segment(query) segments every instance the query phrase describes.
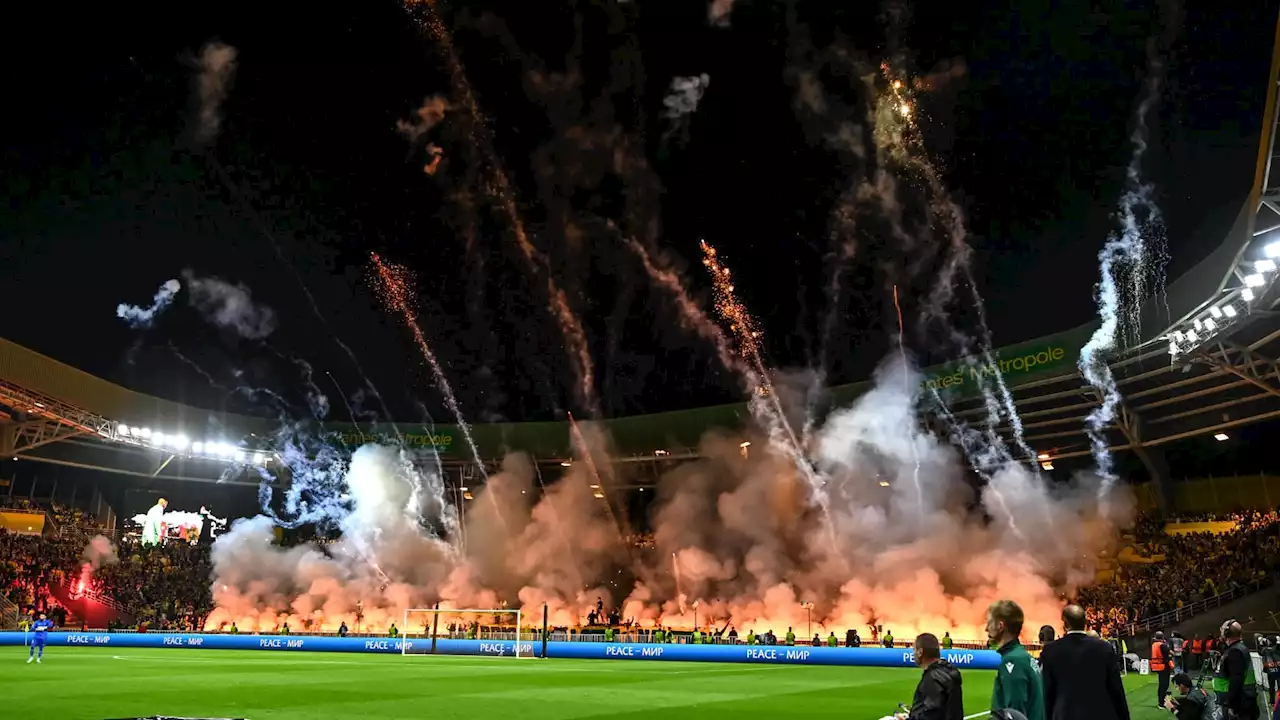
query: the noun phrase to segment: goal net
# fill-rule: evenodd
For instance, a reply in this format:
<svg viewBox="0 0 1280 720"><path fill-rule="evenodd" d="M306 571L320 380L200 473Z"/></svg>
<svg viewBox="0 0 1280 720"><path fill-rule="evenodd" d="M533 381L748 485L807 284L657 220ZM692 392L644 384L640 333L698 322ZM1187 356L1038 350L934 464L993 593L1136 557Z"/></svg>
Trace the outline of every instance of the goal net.
<svg viewBox="0 0 1280 720"><path fill-rule="evenodd" d="M433 654L474 654L521 658L533 656L534 633L529 632L522 624L522 612L518 609L446 609L423 608L405 610L401 650L404 655Z"/></svg>

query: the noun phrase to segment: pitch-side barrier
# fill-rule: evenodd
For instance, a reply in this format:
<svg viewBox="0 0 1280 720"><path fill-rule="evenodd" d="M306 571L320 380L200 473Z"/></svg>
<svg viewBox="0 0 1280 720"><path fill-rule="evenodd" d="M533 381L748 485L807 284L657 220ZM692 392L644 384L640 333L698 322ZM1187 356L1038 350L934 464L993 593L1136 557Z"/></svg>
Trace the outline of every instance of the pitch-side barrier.
<svg viewBox="0 0 1280 720"><path fill-rule="evenodd" d="M773 646L560 642L553 641L546 644L546 656L550 658L581 659L675 661L888 667L913 667L913 654L910 649ZM335 652L387 654L430 654L431 638L353 638L302 636L152 633L80 633L54 632L48 634L47 645L51 647L147 648ZM436 639L434 654L445 655L509 657L516 655L516 642L509 640L474 640ZM995 669L999 664L999 654L989 650L946 650L942 656L958 668ZM30 636L20 632L0 632L0 646L25 645ZM540 641L520 641L520 656L542 657L543 645Z"/></svg>

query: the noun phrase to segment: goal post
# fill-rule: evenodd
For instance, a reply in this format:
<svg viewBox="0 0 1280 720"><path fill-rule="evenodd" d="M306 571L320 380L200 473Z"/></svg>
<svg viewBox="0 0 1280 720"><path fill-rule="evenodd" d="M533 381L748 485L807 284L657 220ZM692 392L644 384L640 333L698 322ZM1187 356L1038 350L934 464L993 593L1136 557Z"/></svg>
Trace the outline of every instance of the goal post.
<svg viewBox="0 0 1280 720"><path fill-rule="evenodd" d="M404 612L401 649L402 655L445 654L458 654L456 641L477 641L480 645L478 651L465 653L520 658L533 657L533 636L524 628L522 611L518 609L488 609L410 608Z"/></svg>

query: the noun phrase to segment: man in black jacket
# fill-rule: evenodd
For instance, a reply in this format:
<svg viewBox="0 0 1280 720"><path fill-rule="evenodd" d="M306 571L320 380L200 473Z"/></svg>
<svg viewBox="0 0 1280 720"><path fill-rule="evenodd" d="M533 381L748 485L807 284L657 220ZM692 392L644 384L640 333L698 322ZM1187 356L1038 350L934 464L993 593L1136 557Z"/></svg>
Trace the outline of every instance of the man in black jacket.
<svg viewBox="0 0 1280 720"><path fill-rule="evenodd" d="M1214 682L1214 688L1223 709L1237 720L1256 720L1261 714L1257 698L1257 682L1249 649L1244 645L1241 624L1233 620L1222 626L1222 636L1226 646Z"/></svg>
<svg viewBox="0 0 1280 720"><path fill-rule="evenodd" d="M1047 720L1129 720L1130 715L1120 675L1119 659L1111 645L1102 640L1090 637L1085 632L1086 613L1079 605L1068 605L1062 612L1063 626L1066 634L1046 647L1041 654L1042 675Z"/></svg>
<svg viewBox="0 0 1280 720"><path fill-rule="evenodd" d="M914 646L914 663L925 670L916 690L909 714L898 716L900 720L964 720L961 672L941 657L940 642L935 635L926 633L917 636Z"/></svg>

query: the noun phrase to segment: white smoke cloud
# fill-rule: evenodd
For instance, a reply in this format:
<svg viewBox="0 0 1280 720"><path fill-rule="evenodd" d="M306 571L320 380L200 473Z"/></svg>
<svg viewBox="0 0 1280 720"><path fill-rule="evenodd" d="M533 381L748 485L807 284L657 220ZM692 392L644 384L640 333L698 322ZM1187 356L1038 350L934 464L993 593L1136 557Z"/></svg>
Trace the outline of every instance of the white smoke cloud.
<svg viewBox="0 0 1280 720"><path fill-rule="evenodd" d="M109 539L102 535L95 535L88 543L82 553L83 562L90 566L92 570L96 570L105 565L114 564L118 562L116 549Z"/></svg>
<svg viewBox="0 0 1280 720"><path fill-rule="evenodd" d="M230 89L236 69L236 60L238 52L235 48L216 41L206 43L202 49L198 62L199 72L196 77L197 107L197 126L195 134L197 142L202 145L207 145L216 138L220 130L222 118L221 107Z"/></svg>
<svg viewBox="0 0 1280 720"><path fill-rule="evenodd" d="M668 119L679 119L696 111L697 107L709 84L709 74L704 73L694 76L673 78L668 92L663 101L665 107L664 114Z"/></svg>
<svg viewBox="0 0 1280 720"><path fill-rule="evenodd" d="M145 308L122 303L117 306L117 316L134 328L143 328L150 327L156 316L167 308L181 288L180 281L172 279L162 285L157 291L150 306Z"/></svg>
<svg viewBox="0 0 1280 720"><path fill-rule="evenodd" d="M232 284L215 277L197 278L189 269L182 273L186 281L190 303L210 322L217 326L230 330L247 339L263 339L275 330L275 313L270 308L254 303L250 289L241 284Z"/></svg>
<svg viewBox="0 0 1280 720"><path fill-rule="evenodd" d="M401 617L405 609L441 602L443 607L524 607L532 623L546 602L552 625L579 625L599 596L626 619L682 627L698 624L762 631L804 625L812 602L814 623L825 633L880 623L903 638L920 631L951 631L954 637L980 639L987 605L1005 597L1022 603L1030 625L1054 621L1061 607L1060 595L1092 579L1090 559L1111 536L1090 486L1052 493L1039 478L1014 463L1005 464L975 498L958 451L918 425L915 392L921 378L898 362L886 364L871 391L815 429L811 452L825 480L826 505L789 455L758 441L744 457L739 438L712 433L703 440L700 459L674 469L661 479L653 512L654 550L628 549L616 519L590 486L602 483L582 461L538 497L530 462L513 455L467 505L460 524L437 475L417 469L395 448L367 446L354 453L339 490L318 482L312 490L346 493L350 500L329 504L344 537L329 548L274 546L268 517L240 521L213 546L215 611L210 626L234 619L242 629L270 629L286 619L295 627L353 625L358 611L366 627L380 627Z"/></svg>

